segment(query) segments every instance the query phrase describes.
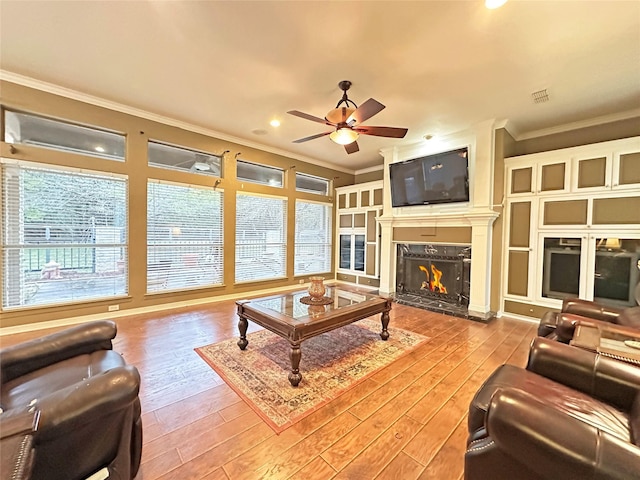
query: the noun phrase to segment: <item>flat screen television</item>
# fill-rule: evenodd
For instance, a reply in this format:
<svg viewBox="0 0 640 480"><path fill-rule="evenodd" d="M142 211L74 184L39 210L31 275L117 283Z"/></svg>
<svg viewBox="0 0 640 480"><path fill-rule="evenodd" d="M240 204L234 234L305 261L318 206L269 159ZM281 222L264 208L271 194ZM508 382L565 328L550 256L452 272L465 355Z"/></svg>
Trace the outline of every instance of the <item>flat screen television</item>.
<svg viewBox="0 0 640 480"><path fill-rule="evenodd" d="M390 164L390 179L392 203L392 207L400 207L418 205L425 205L469 201L468 148L465 148Z"/></svg>

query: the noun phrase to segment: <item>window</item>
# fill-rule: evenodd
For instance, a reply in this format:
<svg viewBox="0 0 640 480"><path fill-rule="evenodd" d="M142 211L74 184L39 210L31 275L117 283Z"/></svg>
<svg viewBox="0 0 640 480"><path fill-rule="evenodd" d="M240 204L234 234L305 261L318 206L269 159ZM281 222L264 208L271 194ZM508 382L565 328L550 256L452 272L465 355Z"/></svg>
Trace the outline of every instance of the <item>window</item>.
<svg viewBox="0 0 640 480"><path fill-rule="evenodd" d="M219 285L223 283L223 193L210 188L181 185L150 181L148 185L147 266L147 292L153 292Z"/></svg>
<svg viewBox="0 0 640 480"><path fill-rule="evenodd" d="M248 162L241 160L237 160L237 176L238 180L265 185L277 187L283 187L283 170L273 167L266 166Z"/></svg>
<svg viewBox="0 0 640 480"><path fill-rule="evenodd" d="M19 112L5 111L5 121L4 138L7 143L34 145L61 151L77 153L114 160L125 161L125 139L124 135L72 124Z"/></svg>
<svg viewBox="0 0 640 480"><path fill-rule="evenodd" d="M329 191L329 181L325 179L309 175L296 172L296 190L299 191L317 194L327 196Z"/></svg>
<svg viewBox="0 0 640 480"><path fill-rule="evenodd" d="M332 205L302 201L296 201L295 218L295 264L294 271L295 275L303 275L329 272L331 268Z"/></svg>
<svg viewBox="0 0 640 480"><path fill-rule="evenodd" d="M68 170L53 170L22 163L3 163L2 168L2 222L4 234L2 238L3 272L2 304L4 308L38 305L47 305L91 299L103 299L127 294L127 182L125 178Z"/></svg>
<svg viewBox="0 0 640 480"><path fill-rule="evenodd" d="M222 177L221 168L222 160L221 156L213 155L184 148L181 148L154 142L148 142L148 161L149 165L156 167L185 171L199 174Z"/></svg>
<svg viewBox="0 0 640 480"><path fill-rule="evenodd" d="M235 278L236 282L277 279L286 277L286 233L287 199L238 193L236 201L236 233Z"/></svg>

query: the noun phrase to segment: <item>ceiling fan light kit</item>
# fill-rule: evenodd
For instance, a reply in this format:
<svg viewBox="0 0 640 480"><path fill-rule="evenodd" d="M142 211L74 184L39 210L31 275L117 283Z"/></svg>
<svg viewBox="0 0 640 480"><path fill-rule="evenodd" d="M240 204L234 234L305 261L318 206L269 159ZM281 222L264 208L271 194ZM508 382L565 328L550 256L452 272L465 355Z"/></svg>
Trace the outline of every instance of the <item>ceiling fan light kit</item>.
<svg viewBox="0 0 640 480"><path fill-rule="evenodd" d="M359 136L358 132L355 131L348 128L340 128L333 132L329 135L330 139L336 143L342 145L346 145L356 141Z"/></svg>
<svg viewBox="0 0 640 480"><path fill-rule="evenodd" d="M319 123L335 127L334 131L325 132L295 140L292 143L301 143L328 135L331 140L345 147L345 151L349 154L357 152L359 148L356 141L360 134L392 138L403 138L407 132L407 128L387 127L371 127L359 125L378 113L386 107L371 97L359 107L347 97L347 90L353 85L349 80L342 80L338 85L343 92L343 96L334 109L328 112L324 119L295 110L286 112L292 115Z"/></svg>

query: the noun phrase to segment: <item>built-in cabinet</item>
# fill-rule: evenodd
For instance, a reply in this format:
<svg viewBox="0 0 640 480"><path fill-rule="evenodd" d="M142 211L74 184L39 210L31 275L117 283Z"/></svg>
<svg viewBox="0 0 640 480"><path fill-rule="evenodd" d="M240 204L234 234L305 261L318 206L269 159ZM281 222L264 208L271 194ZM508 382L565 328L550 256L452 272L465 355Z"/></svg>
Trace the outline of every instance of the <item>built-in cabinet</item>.
<svg viewBox="0 0 640 480"><path fill-rule="evenodd" d="M336 188L337 204L336 214L337 236L336 241L337 249L336 270L338 279L349 282L372 286L379 286L380 244L380 228L375 218L382 214L382 196L383 190L382 181L377 181Z"/></svg>
<svg viewBox="0 0 640 480"><path fill-rule="evenodd" d="M505 255L502 299L505 312L537 317L541 308L559 307L563 298L574 296L618 306L634 305L640 279L640 151L640 136L626 139L509 158L505 160L506 196L505 200L507 225L503 242Z"/></svg>

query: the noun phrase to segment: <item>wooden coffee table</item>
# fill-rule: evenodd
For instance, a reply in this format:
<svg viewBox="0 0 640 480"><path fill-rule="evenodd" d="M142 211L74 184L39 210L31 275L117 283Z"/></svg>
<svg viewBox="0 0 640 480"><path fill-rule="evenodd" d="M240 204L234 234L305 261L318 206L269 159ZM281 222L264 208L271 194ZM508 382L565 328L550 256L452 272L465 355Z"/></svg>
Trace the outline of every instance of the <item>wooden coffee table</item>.
<svg viewBox="0 0 640 480"><path fill-rule="evenodd" d="M334 287L327 287L325 296L334 300L330 305L307 305L300 302L300 298L309 295L306 290L247 300L236 301L239 320L238 325L240 338L237 343L241 350L245 350L249 342L246 335L249 320L288 340L291 346L290 354L291 368L288 378L292 386L297 387L302 378L299 369L301 357L301 343L310 338L371 316L380 313L382 328L380 336L383 341L389 339L388 326L392 300L375 295L354 292Z"/></svg>

